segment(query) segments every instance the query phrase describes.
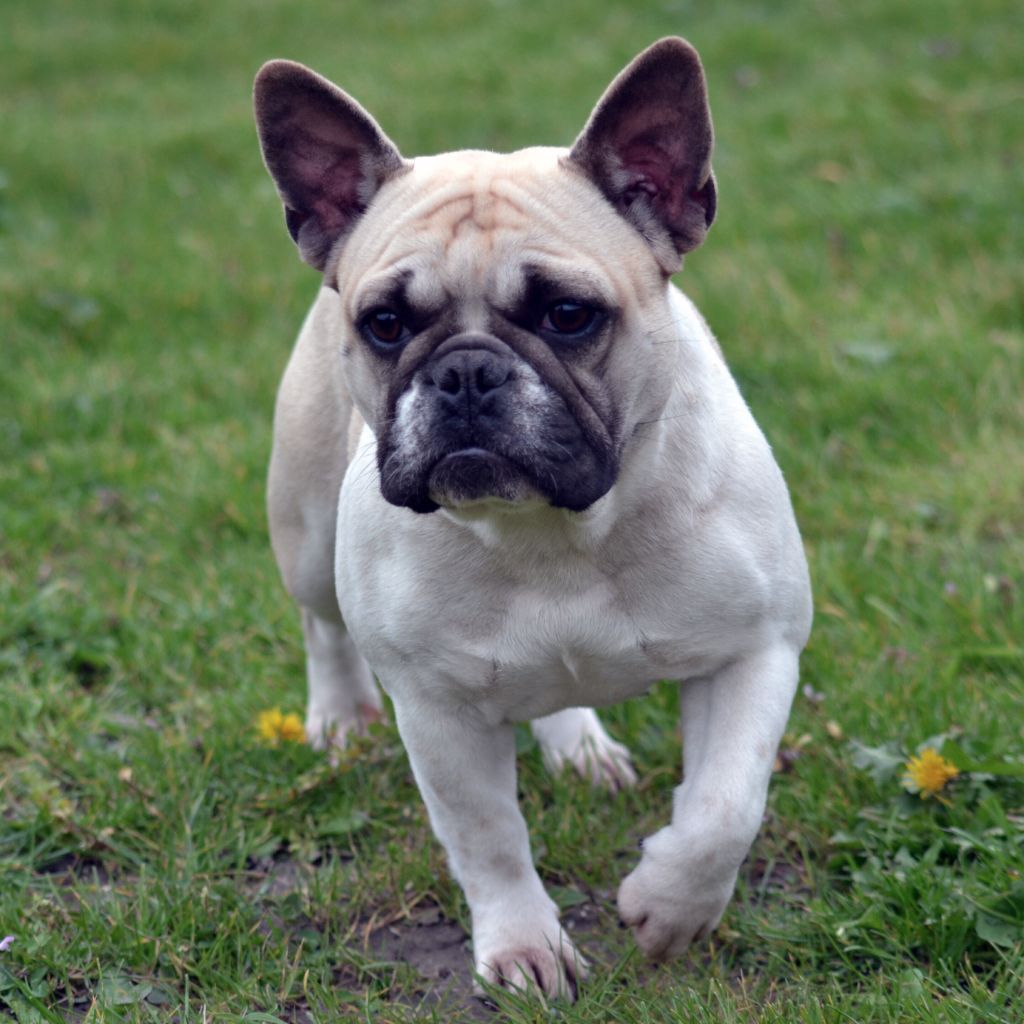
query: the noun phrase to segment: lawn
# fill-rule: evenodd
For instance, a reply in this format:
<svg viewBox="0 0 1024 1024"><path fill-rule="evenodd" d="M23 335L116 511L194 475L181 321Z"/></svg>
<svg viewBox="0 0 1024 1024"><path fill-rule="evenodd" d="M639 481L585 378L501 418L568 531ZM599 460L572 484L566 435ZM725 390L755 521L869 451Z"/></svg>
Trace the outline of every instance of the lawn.
<svg viewBox="0 0 1024 1024"><path fill-rule="evenodd" d="M1024 131L1024 8L1010 0L611 3L433 2L6 0L0 47L0 941L0 1012L21 1021L549 1021L979 1022L1024 1019ZM508 994L495 1012L470 999L466 908L430 830L394 727L381 727L333 765L300 743L267 744L255 728L260 711L302 712L305 676L297 616L279 581L268 545L262 495L274 390L317 277L296 258L250 122L250 80L264 59L284 55L313 66L359 97L406 153L570 142L609 78L642 46L669 32L690 37L705 59L716 123L720 219L678 279L711 323L790 483L814 578L816 622L764 823L720 931L679 963L647 966L615 923L614 889L637 859L636 840L665 822L680 759L673 686L604 715L637 756L639 787L609 799L573 777L548 778L528 733L521 734L521 793L537 863L594 969L575 1007L548 1007ZM961 768L959 777L931 800L905 792L902 763L928 745Z"/></svg>

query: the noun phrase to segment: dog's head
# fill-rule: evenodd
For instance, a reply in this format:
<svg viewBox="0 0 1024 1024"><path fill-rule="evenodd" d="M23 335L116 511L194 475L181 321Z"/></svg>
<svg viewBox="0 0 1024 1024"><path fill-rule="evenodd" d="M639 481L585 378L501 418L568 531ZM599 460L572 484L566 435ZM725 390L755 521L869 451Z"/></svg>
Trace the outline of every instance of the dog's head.
<svg viewBox="0 0 1024 1024"><path fill-rule="evenodd" d="M636 58L609 86L571 150L529 149L506 155L471 150L406 161L363 108L331 83L298 64L277 60L262 67L255 86L256 117L265 160L284 203L288 228L304 260L325 273L325 284L339 292L342 322L337 343L344 354L346 382L363 417L375 433L383 497L420 513L480 501L536 501L576 511L588 508L614 485L622 458L638 425L658 415L671 385L670 330L666 283L685 252L700 244L715 215L716 193L710 166L712 130L703 71L696 51L682 39L663 39Z"/></svg>

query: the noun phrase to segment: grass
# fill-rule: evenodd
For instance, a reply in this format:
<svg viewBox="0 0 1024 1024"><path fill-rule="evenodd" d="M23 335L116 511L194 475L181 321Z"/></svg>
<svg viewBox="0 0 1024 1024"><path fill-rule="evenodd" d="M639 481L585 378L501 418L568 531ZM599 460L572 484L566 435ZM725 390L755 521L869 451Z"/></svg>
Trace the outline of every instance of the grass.
<svg viewBox="0 0 1024 1024"><path fill-rule="evenodd" d="M1024 391L1021 8L1005 1L616 4L326 4L10 0L0 47L5 138L0 161L0 787L0 933L16 937L0 958L0 1003L15 1020L460 1021L487 1014L466 999L465 907L442 862L393 728L382 728L334 770L305 746L260 744L253 724L262 709L302 710L304 681L298 625L270 557L261 498L274 388L316 280L294 257L258 154L249 111L250 78L264 58L289 55L337 79L367 105L406 152L570 141L613 71L656 36L678 31L698 44L708 69L718 136L719 223L680 279L714 327L788 477L810 556L818 616L766 821L719 935L678 964L644 965L614 921L613 890L636 858L636 839L664 821L680 755L671 686L607 714L636 754L642 784L610 801L572 778L548 779L524 734L521 791L541 874L556 893L596 969L575 1008L547 1008L507 995L500 1016L511 1021L1019 1022L1024 1008L1024 784L1012 775L1024 755ZM903 794L898 764L926 740L970 766L941 802Z"/></svg>

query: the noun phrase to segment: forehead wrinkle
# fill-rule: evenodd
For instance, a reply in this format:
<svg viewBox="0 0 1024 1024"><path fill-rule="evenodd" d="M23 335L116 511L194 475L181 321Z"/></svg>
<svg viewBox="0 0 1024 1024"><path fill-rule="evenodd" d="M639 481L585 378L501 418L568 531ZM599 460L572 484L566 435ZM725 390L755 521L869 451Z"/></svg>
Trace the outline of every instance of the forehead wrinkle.
<svg viewBox="0 0 1024 1024"><path fill-rule="evenodd" d="M474 320L482 323L486 318L485 294L501 288L503 280L520 262L521 241L528 229L528 219L524 210L516 203L494 196L492 175L479 175L473 180L473 192L439 205L429 226L435 238L445 237L438 249L435 272L445 280L450 294L461 294L467 302L472 301Z"/></svg>
<svg viewBox="0 0 1024 1024"><path fill-rule="evenodd" d="M373 233L356 231L361 247L366 253L366 261L371 267L396 264L407 256L442 249L442 243L422 230L436 213L450 203L466 199L464 174L451 181L438 183L438 175L431 175L425 180L416 181L414 174L407 174L383 189L374 205L374 222L382 221L388 226L386 230Z"/></svg>
<svg viewBox="0 0 1024 1024"><path fill-rule="evenodd" d="M342 253L342 269L348 259L354 259L357 263L366 264L362 279L390 277L402 273L414 275L424 267L438 265L443 257L443 247L437 240L424 235L411 234L406 231L382 231L360 239L361 244L358 251ZM341 276L344 283L346 276L343 272Z"/></svg>
<svg viewBox="0 0 1024 1024"><path fill-rule="evenodd" d="M452 198L436 206L428 215L418 219L413 226L422 230L431 230L445 235L444 248L448 250L456 246L460 241L482 239L493 249L494 244L493 237L511 231L520 231L528 219L526 212L518 205L496 196L488 186L476 188L472 193Z"/></svg>
<svg viewBox="0 0 1024 1024"><path fill-rule="evenodd" d="M524 251L544 258L537 262L559 263L568 269L578 269L585 261L614 291L620 302L630 293L645 294L653 287L664 286L660 274L646 272L650 262L648 248L639 233L616 214L608 219L607 201L598 194L582 197L577 182L566 178L566 172L560 171L542 177L504 177L495 181L495 189L500 197L530 210L531 229L524 240ZM594 222L612 228L616 233L612 236L604 231L591 243L599 248L590 252L584 236L577 229L578 214L567 217L566 210L579 208L581 198L589 202L595 214ZM609 259L608 254L621 248L623 256ZM562 246L552 246L552 238L565 242ZM638 257L634 259L630 253L634 248Z"/></svg>
<svg viewBox="0 0 1024 1024"><path fill-rule="evenodd" d="M523 180L510 177L502 177L494 181L493 188L495 195L520 213L522 218L535 225L539 223L545 230L559 236L566 235L566 222L564 206L558 203L554 194L559 190L550 188L552 182L530 179L529 183L538 185L536 189L528 188Z"/></svg>
<svg viewBox="0 0 1024 1024"><path fill-rule="evenodd" d="M516 236L522 233L521 211L513 204L502 201L499 209L494 209L494 197L486 191L467 194L466 188L459 188L438 199L433 194L428 202L416 203L407 210L398 209L395 216L388 217L389 210L381 211L389 224L389 229L376 235L367 247L371 273L410 269L416 272L414 290L427 290L440 279L449 283L449 289L461 290L469 280L481 283L481 273L494 263L494 251L503 245L509 234Z"/></svg>

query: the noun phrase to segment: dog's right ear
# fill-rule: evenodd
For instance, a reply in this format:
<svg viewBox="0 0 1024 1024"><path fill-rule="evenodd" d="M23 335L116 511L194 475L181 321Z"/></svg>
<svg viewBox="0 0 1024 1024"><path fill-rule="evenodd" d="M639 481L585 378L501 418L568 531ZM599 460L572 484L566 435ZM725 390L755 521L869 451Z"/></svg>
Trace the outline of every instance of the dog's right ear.
<svg viewBox="0 0 1024 1024"><path fill-rule="evenodd" d="M322 272L337 241L349 232L383 182L407 165L398 150L364 109L334 84L300 64L283 60L266 62L256 77L254 89L255 116L264 160L285 206L286 223L304 261Z"/></svg>

